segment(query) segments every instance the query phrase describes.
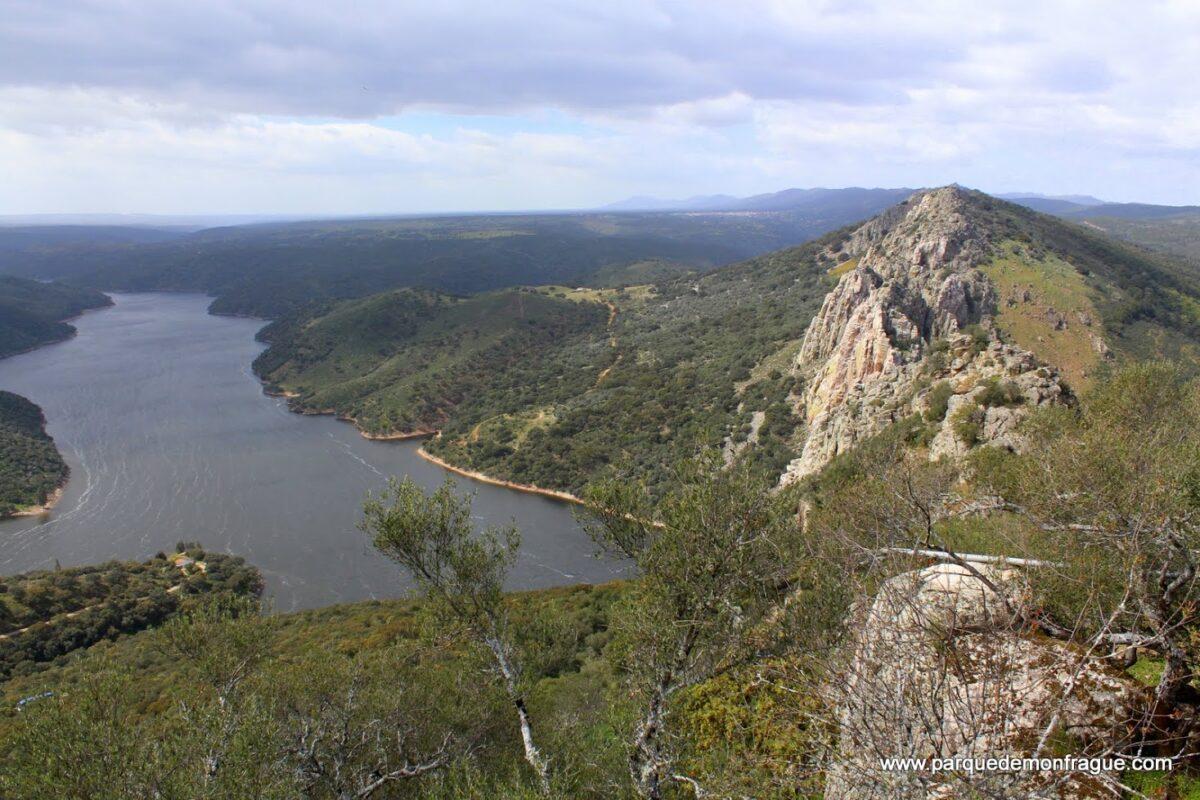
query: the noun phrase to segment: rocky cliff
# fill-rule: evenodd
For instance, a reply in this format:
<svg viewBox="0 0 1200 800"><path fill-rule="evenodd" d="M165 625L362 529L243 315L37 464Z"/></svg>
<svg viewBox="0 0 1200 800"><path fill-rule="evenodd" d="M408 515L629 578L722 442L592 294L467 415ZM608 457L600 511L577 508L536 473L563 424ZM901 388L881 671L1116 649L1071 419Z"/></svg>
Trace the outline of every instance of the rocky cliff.
<svg viewBox="0 0 1200 800"><path fill-rule="evenodd" d="M805 382L796 410L806 422L802 450L783 475L784 484L816 472L834 456L903 417L922 412L939 427L930 453L935 456L961 453L973 445L993 443L1015 446L1014 424L1032 408L1064 400L1069 394L1054 366L1042 364L1031 352L1001 340L994 323L998 308L997 288L978 267L994 257L1000 238L980 209L990 198L955 186L923 192L856 229L833 254L843 273L806 332L792 371Z"/></svg>

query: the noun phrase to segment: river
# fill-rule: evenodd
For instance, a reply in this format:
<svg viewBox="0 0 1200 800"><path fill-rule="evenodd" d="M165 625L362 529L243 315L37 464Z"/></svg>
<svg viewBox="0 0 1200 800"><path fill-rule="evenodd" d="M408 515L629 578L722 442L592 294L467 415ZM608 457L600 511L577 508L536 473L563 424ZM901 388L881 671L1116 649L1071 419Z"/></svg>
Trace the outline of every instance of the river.
<svg viewBox="0 0 1200 800"><path fill-rule="evenodd" d="M207 315L208 297L182 294L113 294L114 307L89 312L73 322L79 333L73 339L0 361L0 388L24 395L45 409L49 428L71 469L71 479L59 504L48 514L0 522L0 573L145 557L185 540L243 556L262 570L272 604L282 611L402 594L410 585L395 566L372 550L365 535L355 527L366 492L382 488L388 476L408 475L426 487L439 486L447 472L417 457L418 442L367 441L350 425L331 418L291 414L282 399L265 396L249 365L264 346L253 339L263 322ZM571 507L557 501L460 479L459 490L475 492L474 510L479 526L516 522L523 532L522 550L509 582L514 589L610 580L621 575L621 564L593 556L595 548L576 522Z"/></svg>

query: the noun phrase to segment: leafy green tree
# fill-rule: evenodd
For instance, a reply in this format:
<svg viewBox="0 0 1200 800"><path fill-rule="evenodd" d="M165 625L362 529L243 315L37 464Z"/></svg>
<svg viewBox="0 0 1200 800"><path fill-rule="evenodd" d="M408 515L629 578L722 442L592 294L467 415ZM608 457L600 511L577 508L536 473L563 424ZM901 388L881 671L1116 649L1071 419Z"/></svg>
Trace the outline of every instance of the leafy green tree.
<svg viewBox="0 0 1200 800"><path fill-rule="evenodd" d="M367 499L361 528L372 536L375 547L406 570L421 586L427 597L443 605L490 653L503 686L517 715L525 758L537 776L544 793L550 789L550 763L535 742L534 729L527 702L524 677L503 592L505 579L519 549L520 537L516 527L489 528L477 536L471 522L471 498L457 495L451 478L430 495L408 477L404 481L391 480L383 496Z"/></svg>
<svg viewBox="0 0 1200 800"><path fill-rule="evenodd" d="M755 624L776 609L780 586L787 583L789 554L793 553L800 528L789 508L744 466L722 469L719 454L688 461L677 469L672 492L656 502L644 484L609 479L591 486L586 497L592 511L585 524L597 543L634 561L640 573L618 623L629 642L626 662L640 707L629 742L629 770L636 791L645 798L660 798L666 781L693 782L693 778L673 772L670 700L680 689L691 686L744 657L746 644Z"/></svg>
<svg viewBox="0 0 1200 800"><path fill-rule="evenodd" d="M1181 700L1195 701L1199 633L1197 611L1200 594L1200 386L1171 364L1151 363L1126 367L1096 388L1077 409L1062 409L1036 416L1026 428L1029 445L1021 457L987 457L978 462L981 482L1052 542L1058 555L1053 569L1042 570L1039 577L1050 608L1058 618L1043 621L1052 632L1080 629L1103 644L1128 647L1131 660L1141 650L1158 655L1164 666L1155 693L1161 710L1175 709Z"/></svg>

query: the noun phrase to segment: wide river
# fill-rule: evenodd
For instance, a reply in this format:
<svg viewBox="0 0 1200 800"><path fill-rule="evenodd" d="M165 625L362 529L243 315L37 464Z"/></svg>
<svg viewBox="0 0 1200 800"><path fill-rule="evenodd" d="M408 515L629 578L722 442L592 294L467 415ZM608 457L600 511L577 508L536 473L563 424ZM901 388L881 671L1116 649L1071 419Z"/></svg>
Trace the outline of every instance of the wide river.
<svg viewBox="0 0 1200 800"><path fill-rule="evenodd" d="M0 361L0 388L24 395L44 408L50 431L71 468L71 477L60 503L49 514L0 522L0 574L38 568L147 557L182 540L198 541L207 548L242 555L262 570L277 611L402 594L410 585L395 566L372 550L365 534L355 528L365 494L382 488L388 476L409 476L428 488L439 485L447 473L417 456L417 442L380 442L363 439L351 425L330 418L290 414L283 400L266 396L249 366L263 346L253 339L262 322L207 315L208 297L176 294L114 294L115 307L89 312L74 322L79 334L73 339ZM458 488L475 492L474 509L479 525L517 523L523 532L522 554L512 574L511 589L609 580L621 574L621 565L594 557L595 549L565 503L463 480Z"/></svg>

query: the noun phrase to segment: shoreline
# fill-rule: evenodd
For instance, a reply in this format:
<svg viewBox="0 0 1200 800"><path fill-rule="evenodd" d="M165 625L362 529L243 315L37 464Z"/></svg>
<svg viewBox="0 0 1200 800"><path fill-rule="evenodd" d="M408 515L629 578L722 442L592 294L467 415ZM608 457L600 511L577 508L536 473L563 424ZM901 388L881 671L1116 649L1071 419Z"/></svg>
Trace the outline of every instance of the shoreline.
<svg viewBox="0 0 1200 800"><path fill-rule="evenodd" d="M52 493L48 495L45 503L37 506L27 507L13 513L5 517L0 517L3 519L38 516L47 513L53 509L56 504L60 501L65 492L67 480L64 480Z"/></svg>
<svg viewBox="0 0 1200 800"><path fill-rule="evenodd" d="M529 484L522 484L500 479L475 471L453 465L437 456L430 454L422 447L416 450L418 456L452 473L480 482L519 492L538 495L563 502L584 506L587 503L576 495L563 491L548 489Z"/></svg>
<svg viewBox="0 0 1200 800"><path fill-rule="evenodd" d="M509 481L454 465L420 447L415 451L419 457L454 474L479 482L518 492L537 495L558 501L583 506L587 505L583 499L568 492ZM426 430L392 433L374 433L364 430L355 418L330 409L322 410L298 409L289 401L287 405L289 411L300 415L333 416L338 420L352 425L362 438L374 441L405 441L440 436L440 431ZM273 389L259 378L264 394L290 401L299 395L282 389Z"/></svg>
<svg viewBox="0 0 1200 800"><path fill-rule="evenodd" d="M0 360L30 353L45 347L70 341L77 337L78 331L71 323L89 313L111 308L117 304L108 294L101 292L108 302L104 304L81 309L78 313L55 322L65 324L71 329L68 333L62 337L35 343L24 349L0 355Z"/></svg>

